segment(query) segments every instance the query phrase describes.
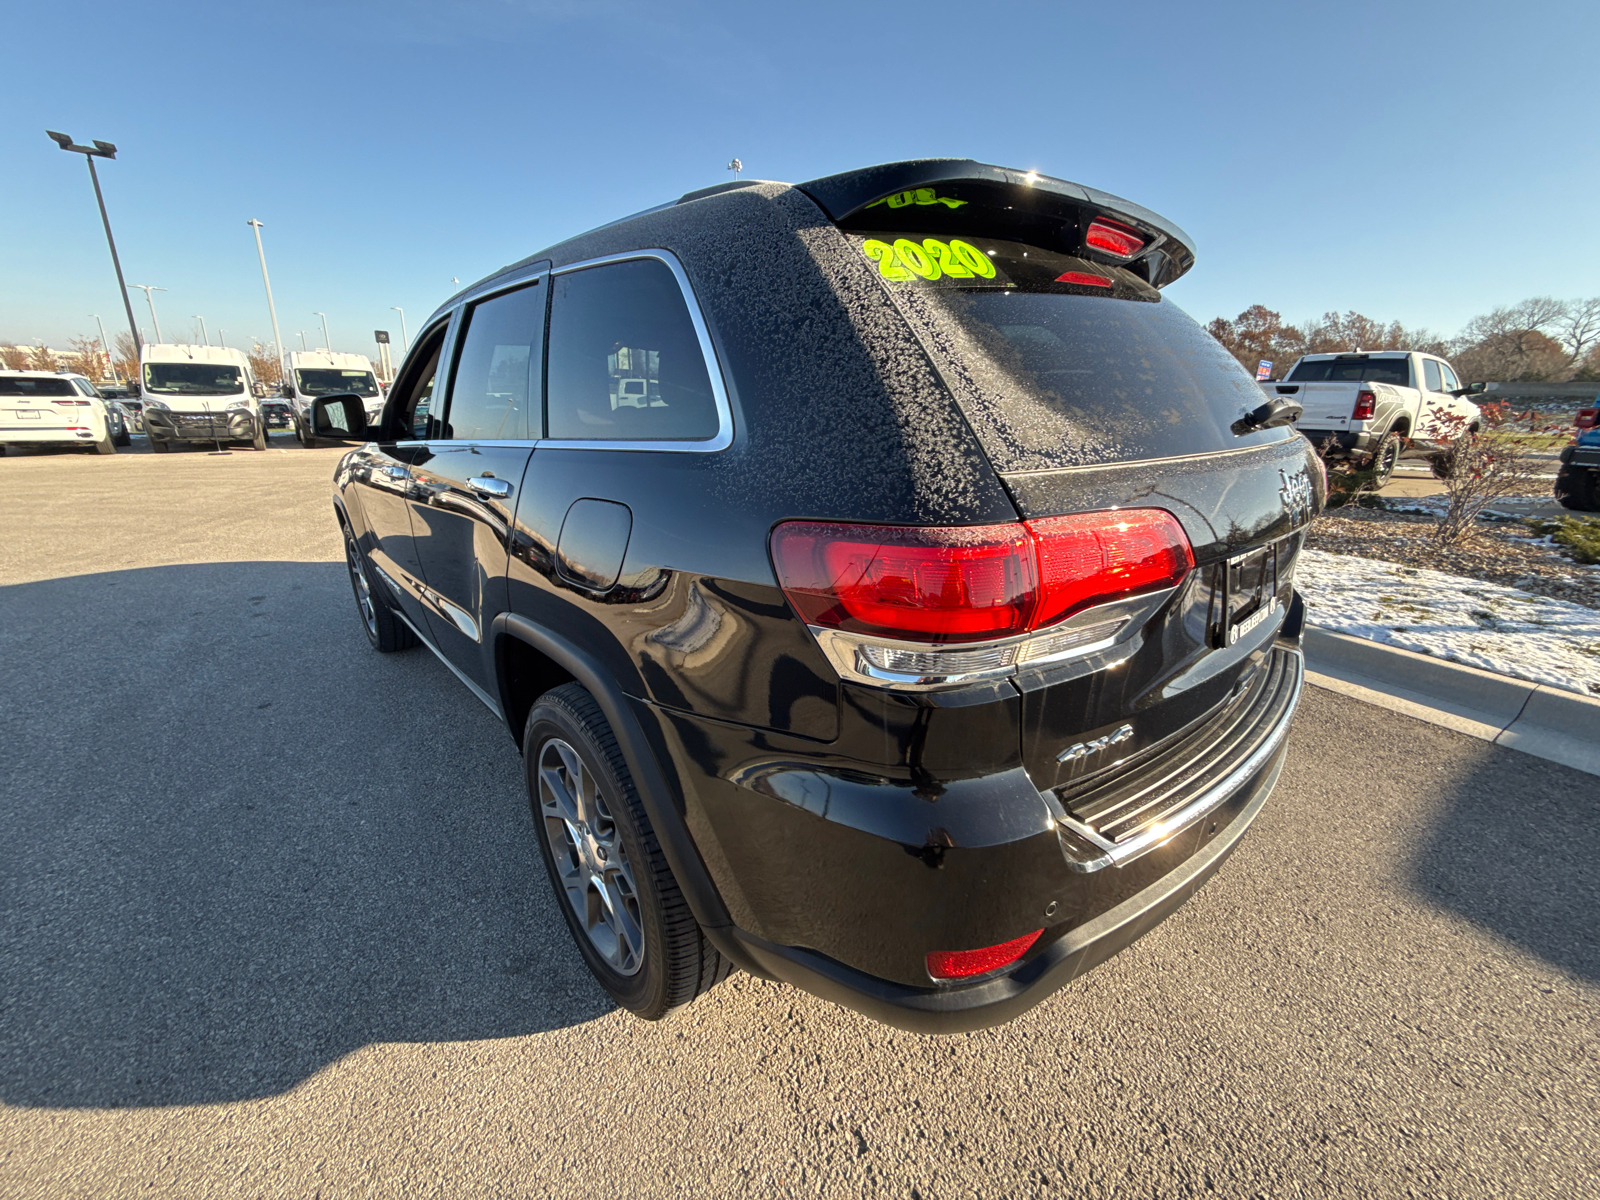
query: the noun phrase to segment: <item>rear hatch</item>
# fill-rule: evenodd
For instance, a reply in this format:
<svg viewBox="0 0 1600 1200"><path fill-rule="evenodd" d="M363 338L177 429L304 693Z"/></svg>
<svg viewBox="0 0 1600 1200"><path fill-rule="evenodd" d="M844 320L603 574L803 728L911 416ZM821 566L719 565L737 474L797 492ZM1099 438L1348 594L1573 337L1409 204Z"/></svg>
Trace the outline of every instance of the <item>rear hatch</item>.
<svg viewBox="0 0 1600 1200"><path fill-rule="evenodd" d="M66 378L0 377L0 423L10 430L25 434L37 429L72 431L90 426L89 410L92 402L81 395Z"/></svg>
<svg viewBox="0 0 1600 1200"><path fill-rule="evenodd" d="M1112 510L1156 507L1176 516L1192 545L1195 566L1181 585L1153 595L1113 646L1091 655L1019 671L1014 680L1024 699L1023 758L1034 783L1054 792L1087 829L1105 826L1108 840L1136 838L1173 800L1258 745L1263 723L1278 723L1298 686L1299 669L1274 642L1289 613L1295 556L1324 486L1310 445L1288 428L1255 428L1249 416L1267 399L1261 388L1217 342L1159 291L1193 261L1182 231L1146 210L1087 188L985 168L987 177L967 178L950 169L885 196L851 194L842 177L803 186L830 214L876 272L941 373L1024 520Z"/></svg>

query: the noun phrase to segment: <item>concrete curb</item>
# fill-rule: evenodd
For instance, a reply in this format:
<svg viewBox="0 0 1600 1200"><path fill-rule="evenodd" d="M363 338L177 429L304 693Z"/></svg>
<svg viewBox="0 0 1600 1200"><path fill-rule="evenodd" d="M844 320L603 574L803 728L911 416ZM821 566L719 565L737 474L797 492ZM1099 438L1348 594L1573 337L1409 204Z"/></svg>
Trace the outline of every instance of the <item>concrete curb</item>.
<svg viewBox="0 0 1600 1200"><path fill-rule="evenodd" d="M1307 627L1304 643L1309 683L1472 736L1600 776L1600 701L1315 627Z"/></svg>

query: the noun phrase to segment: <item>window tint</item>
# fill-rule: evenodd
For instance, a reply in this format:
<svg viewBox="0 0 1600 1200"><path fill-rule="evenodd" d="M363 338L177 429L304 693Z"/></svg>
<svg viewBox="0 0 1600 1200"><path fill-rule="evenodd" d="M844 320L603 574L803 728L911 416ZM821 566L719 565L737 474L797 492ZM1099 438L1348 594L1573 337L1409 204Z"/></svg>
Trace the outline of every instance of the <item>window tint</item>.
<svg viewBox="0 0 1600 1200"><path fill-rule="evenodd" d="M1444 391L1456 391L1460 386L1457 377L1449 365L1440 362L1440 367Z"/></svg>
<svg viewBox="0 0 1600 1200"><path fill-rule="evenodd" d="M85 380L76 378L73 382L81 393L86 396L95 397L99 398L99 393Z"/></svg>
<svg viewBox="0 0 1600 1200"><path fill-rule="evenodd" d="M429 438L431 403L439 357L447 326L442 324L433 331L424 334L417 344L414 361L417 365L415 371L407 370L398 381L393 398L394 440L421 440Z"/></svg>
<svg viewBox="0 0 1600 1200"><path fill-rule="evenodd" d="M705 440L718 434L718 417L707 368L684 298L670 269L657 259L644 259L604 265L559 276L554 279L549 338L547 392L548 438L577 440Z"/></svg>
<svg viewBox="0 0 1600 1200"><path fill-rule="evenodd" d="M1439 364L1436 360L1424 359L1423 364L1427 392L1439 392L1443 390Z"/></svg>
<svg viewBox="0 0 1600 1200"><path fill-rule="evenodd" d="M74 392L71 383L67 379L51 378L6 377L0 376L0 395L19 396L72 396Z"/></svg>
<svg viewBox="0 0 1600 1200"><path fill-rule="evenodd" d="M536 412L543 337L545 285L538 283L478 303L468 311L458 353L443 437L459 440L522 439L538 435Z"/></svg>
<svg viewBox="0 0 1600 1200"><path fill-rule="evenodd" d="M1409 360L1405 357L1379 358L1362 355L1344 355L1337 358L1300 362L1288 377L1286 382L1379 382L1402 386L1411 386Z"/></svg>

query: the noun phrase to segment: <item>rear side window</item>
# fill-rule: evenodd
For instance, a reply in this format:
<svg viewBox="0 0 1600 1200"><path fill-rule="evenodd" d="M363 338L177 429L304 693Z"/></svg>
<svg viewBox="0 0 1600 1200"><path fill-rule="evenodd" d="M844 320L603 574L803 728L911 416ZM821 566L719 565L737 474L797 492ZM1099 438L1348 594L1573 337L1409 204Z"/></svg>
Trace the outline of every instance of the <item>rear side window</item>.
<svg viewBox="0 0 1600 1200"><path fill-rule="evenodd" d="M1442 379L1438 362L1431 359L1425 359L1423 362L1426 390L1432 392L1439 392L1443 390Z"/></svg>
<svg viewBox="0 0 1600 1200"><path fill-rule="evenodd" d="M456 440L515 440L537 437L538 381L542 357L546 286L539 282L476 304L468 310L455 370L443 437Z"/></svg>
<svg viewBox="0 0 1600 1200"><path fill-rule="evenodd" d="M552 439L622 441L690 441L711 439L718 434L718 415L705 358L681 290L671 270L658 259L640 259L596 266L558 276L553 279L547 369L547 436Z"/></svg>
<svg viewBox="0 0 1600 1200"><path fill-rule="evenodd" d="M1286 382L1306 383L1317 382L1378 382L1400 386L1411 386L1409 359L1405 357L1370 357L1366 355L1343 355L1336 358L1300 362L1287 378Z"/></svg>

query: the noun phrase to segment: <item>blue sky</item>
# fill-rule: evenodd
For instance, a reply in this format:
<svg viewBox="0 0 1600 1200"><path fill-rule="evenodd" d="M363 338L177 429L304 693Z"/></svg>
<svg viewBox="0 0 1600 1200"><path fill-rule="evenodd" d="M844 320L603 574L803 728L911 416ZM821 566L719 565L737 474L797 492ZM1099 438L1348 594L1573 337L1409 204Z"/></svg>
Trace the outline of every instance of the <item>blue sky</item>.
<svg viewBox="0 0 1600 1200"><path fill-rule="evenodd" d="M0 340L64 342L102 316L110 332L126 327L84 165L44 137L46 127L120 146L100 171L128 282L166 286L155 298L166 338L189 337L197 313L235 345L271 334L248 217L261 219L284 341L321 343L316 309L327 312L335 348L371 353L374 328L398 329L397 304L413 330L454 288L571 233L730 177L724 165L737 154L750 177L796 181L875 162L947 154L1037 170L1114 191L1167 215L1197 240L1197 268L1168 293L1201 321L1262 301L1292 319L1348 308L1452 334L1473 314L1535 294L1600 294L1600 161L1593 150L1598 84L1592 69L1600 6L1590 3L1007 3L638 3L633 0L215 4L62 3L15 9L5 25L6 69L0 76ZM135 291L135 315L150 330L143 296Z"/></svg>

